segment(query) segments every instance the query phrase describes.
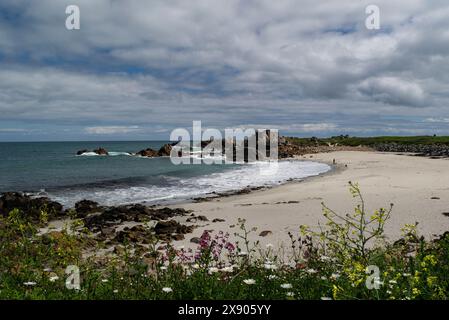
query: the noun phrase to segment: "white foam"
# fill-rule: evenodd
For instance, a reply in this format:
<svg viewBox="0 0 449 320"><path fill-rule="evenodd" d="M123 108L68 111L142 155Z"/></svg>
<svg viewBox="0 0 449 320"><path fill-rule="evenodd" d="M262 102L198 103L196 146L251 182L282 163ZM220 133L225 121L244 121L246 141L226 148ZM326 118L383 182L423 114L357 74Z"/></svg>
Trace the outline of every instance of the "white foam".
<svg viewBox="0 0 449 320"><path fill-rule="evenodd" d="M108 151L108 156L131 156L131 154L126 152L118 152L110 151L109 153ZM94 152L85 152L79 155L80 156L106 156L104 155L100 155Z"/></svg>
<svg viewBox="0 0 449 320"><path fill-rule="evenodd" d="M169 177L170 186L158 186L154 185L142 186L120 187L112 190L108 189L79 191L66 193L62 195L54 195L53 198L58 201L67 206L73 206L75 202L84 199L88 199L93 200L105 205L114 205L143 202L156 203L200 197L215 192L220 193L240 190L249 187L258 187L279 185L292 179L296 180L318 175L332 169L329 165L321 163L308 161L292 161L282 161L278 162L279 166L275 175L265 175L261 174L261 166L265 165L261 163L241 165L226 171L189 178L185 178Z"/></svg>

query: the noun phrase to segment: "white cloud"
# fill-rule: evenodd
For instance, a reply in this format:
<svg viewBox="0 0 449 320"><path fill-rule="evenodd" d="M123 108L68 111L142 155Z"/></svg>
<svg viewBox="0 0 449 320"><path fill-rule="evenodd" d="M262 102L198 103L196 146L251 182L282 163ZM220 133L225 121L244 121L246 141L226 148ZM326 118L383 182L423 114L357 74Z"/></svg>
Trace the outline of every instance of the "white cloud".
<svg viewBox="0 0 449 320"><path fill-rule="evenodd" d="M395 77L380 77L376 78L369 78L361 82L358 86L358 90L364 95L381 102L393 105L418 106L423 106L426 102L426 96L423 90L419 84L415 83ZM427 103L431 104L428 100Z"/></svg>
<svg viewBox="0 0 449 320"><path fill-rule="evenodd" d="M142 130L137 126L98 126L96 127L87 127L85 128L85 132L89 134L103 135L118 134L123 134L134 133Z"/></svg>

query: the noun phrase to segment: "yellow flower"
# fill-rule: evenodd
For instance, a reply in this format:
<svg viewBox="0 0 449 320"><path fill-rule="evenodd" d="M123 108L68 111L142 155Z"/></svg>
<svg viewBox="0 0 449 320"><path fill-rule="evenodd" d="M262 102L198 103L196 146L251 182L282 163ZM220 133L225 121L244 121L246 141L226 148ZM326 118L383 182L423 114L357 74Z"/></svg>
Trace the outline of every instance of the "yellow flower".
<svg viewBox="0 0 449 320"><path fill-rule="evenodd" d="M338 299L338 293L341 289L336 285L333 285L333 299L336 300Z"/></svg>
<svg viewBox="0 0 449 320"><path fill-rule="evenodd" d="M424 257L424 261L429 263L433 266L435 266L437 264L437 260L435 256L433 255L428 255Z"/></svg>
<svg viewBox="0 0 449 320"><path fill-rule="evenodd" d="M432 286L435 285L436 281L437 281L437 277L435 276L431 276L427 277L427 282L428 286Z"/></svg>
<svg viewBox="0 0 449 320"><path fill-rule="evenodd" d="M417 288L413 288L412 291L413 296L415 297L421 294L421 291Z"/></svg>

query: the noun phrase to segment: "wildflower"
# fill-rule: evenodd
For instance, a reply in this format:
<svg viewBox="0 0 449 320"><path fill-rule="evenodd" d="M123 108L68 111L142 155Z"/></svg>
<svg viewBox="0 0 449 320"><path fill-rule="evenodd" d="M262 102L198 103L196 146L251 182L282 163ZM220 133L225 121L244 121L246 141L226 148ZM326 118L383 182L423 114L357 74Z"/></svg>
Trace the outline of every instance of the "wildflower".
<svg viewBox="0 0 449 320"><path fill-rule="evenodd" d="M435 266L437 264L437 260L435 256L433 255L428 255L424 257L424 261L429 263L433 266Z"/></svg>
<svg viewBox="0 0 449 320"><path fill-rule="evenodd" d="M332 300L332 298L328 297L321 297L321 300Z"/></svg>
<svg viewBox="0 0 449 320"><path fill-rule="evenodd" d="M409 273L403 273L402 275L405 277L409 277L412 275Z"/></svg>
<svg viewBox="0 0 449 320"><path fill-rule="evenodd" d="M199 269L200 266L197 264L193 264L192 267L194 269Z"/></svg>
<svg viewBox="0 0 449 320"><path fill-rule="evenodd" d="M162 266L161 265L160 270L164 271L168 269L167 268L166 266Z"/></svg>
<svg viewBox="0 0 449 320"><path fill-rule="evenodd" d="M44 268L43 271L46 272L50 272L53 270L50 268Z"/></svg>
<svg viewBox="0 0 449 320"><path fill-rule="evenodd" d="M314 274L318 272L317 270L313 269L309 269L306 271L310 274Z"/></svg>
<svg viewBox="0 0 449 320"><path fill-rule="evenodd" d="M108 282L108 279L102 279L101 282L106 283Z"/></svg>
<svg viewBox="0 0 449 320"><path fill-rule="evenodd" d="M330 261L332 259L330 257L326 256L321 256L320 259L322 262Z"/></svg>
<svg viewBox="0 0 449 320"><path fill-rule="evenodd" d="M276 270L277 268L277 266L271 263L266 263L265 265L264 263L264 268L268 270Z"/></svg>
<svg viewBox="0 0 449 320"><path fill-rule="evenodd" d="M389 280L389 283L392 284L397 284L397 281L395 280Z"/></svg>
<svg viewBox="0 0 449 320"><path fill-rule="evenodd" d="M288 292L285 294L289 297L293 297L295 294L292 292Z"/></svg>
<svg viewBox="0 0 449 320"><path fill-rule="evenodd" d="M36 282L32 282L31 281L27 282L24 282L24 285L27 286L35 286L36 284Z"/></svg>
<svg viewBox="0 0 449 320"><path fill-rule="evenodd" d="M277 276L275 275L268 275L268 277L266 277L270 280L273 280L277 278Z"/></svg>
<svg viewBox="0 0 449 320"><path fill-rule="evenodd" d="M245 256L249 254L248 253L244 251L241 252L237 255L241 256Z"/></svg>
<svg viewBox="0 0 449 320"><path fill-rule="evenodd" d="M118 293L118 290L116 289L112 291L114 292L112 293Z"/></svg>
<svg viewBox="0 0 449 320"><path fill-rule="evenodd" d="M427 283L429 286L433 286L436 282L437 281L437 277L435 276L428 276L427 279Z"/></svg>
<svg viewBox="0 0 449 320"><path fill-rule="evenodd" d="M418 288L413 288L412 291L413 295L416 296L420 295L421 292L420 291Z"/></svg>
<svg viewBox="0 0 449 320"><path fill-rule="evenodd" d="M248 285L252 285L256 283L257 282L253 279L247 279L243 280L244 283Z"/></svg>
<svg viewBox="0 0 449 320"><path fill-rule="evenodd" d="M274 247L273 244L269 243L267 244L266 245L267 250L269 248L273 248Z"/></svg>
<svg viewBox="0 0 449 320"><path fill-rule="evenodd" d="M219 271L219 269L215 267L210 267L208 270L209 274L215 273Z"/></svg>
<svg viewBox="0 0 449 320"><path fill-rule="evenodd" d="M232 273L234 270L233 271L234 266L227 266L229 267L224 267L219 271L226 272Z"/></svg>
<svg viewBox="0 0 449 320"><path fill-rule="evenodd" d="M163 287L162 290L163 292L168 293L173 292L172 288L168 287Z"/></svg>
<svg viewBox="0 0 449 320"><path fill-rule="evenodd" d="M51 282L54 282L60 278L56 275L52 276L49 278L50 283Z"/></svg>
<svg viewBox="0 0 449 320"><path fill-rule="evenodd" d="M288 283L283 283L285 284L281 284L281 288L286 289L291 289L292 287L292 285Z"/></svg>
<svg viewBox="0 0 449 320"><path fill-rule="evenodd" d="M339 278L340 276L340 274L336 273L332 273L331 275L331 279L335 280Z"/></svg>

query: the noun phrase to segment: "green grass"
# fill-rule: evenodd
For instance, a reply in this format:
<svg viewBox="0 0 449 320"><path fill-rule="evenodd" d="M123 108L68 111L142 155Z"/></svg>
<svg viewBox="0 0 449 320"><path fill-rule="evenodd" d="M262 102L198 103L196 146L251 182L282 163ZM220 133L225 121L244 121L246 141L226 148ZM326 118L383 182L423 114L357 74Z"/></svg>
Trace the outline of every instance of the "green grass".
<svg viewBox="0 0 449 320"><path fill-rule="evenodd" d="M241 221L236 236L239 242L231 242L229 235L220 232L216 234L204 233L197 250L176 249L171 247L164 251L157 251L155 243L147 248L128 246L118 256L99 259L82 257L82 250L89 247L100 248L102 243L94 243L79 223L75 224L79 233L74 236L71 230L40 237L35 226L27 221L25 213L14 210L7 216L0 218L0 299L320 299L324 298L341 299L448 299L449 292L449 233L434 241L427 241L418 236L415 225L404 226L402 240L392 244L385 241L383 229L392 211L381 208L373 213L365 212L363 198L356 184L350 184L352 194L357 201L354 213L340 214L323 205L323 213L328 222L319 231L302 226L297 234L290 234L291 241L288 247L290 254L287 260L281 259L278 249L250 242L247 237L256 230L247 228L245 221ZM67 289L65 283L68 276L65 272L68 265L76 265L80 271L80 290ZM380 272L378 280L384 283L377 289L369 289L365 283L373 284L375 279L367 270L368 266L376 266Z"/></svg>
<svg viewBox="0 0 449 320"><path fill-rule="evenodd" d="M425 145L430 144L440 144L449 145L449 136L390 136L366 137L334 136L336 137L324 138L306 138L290 137L286 138L291 142L303 146L310 146L318 144L321 145L326 145L330 143L334 144L337 143L344 146L373 146L377 144L386 143L408 144L410 145L417 144L421 144Z"/></svg>

